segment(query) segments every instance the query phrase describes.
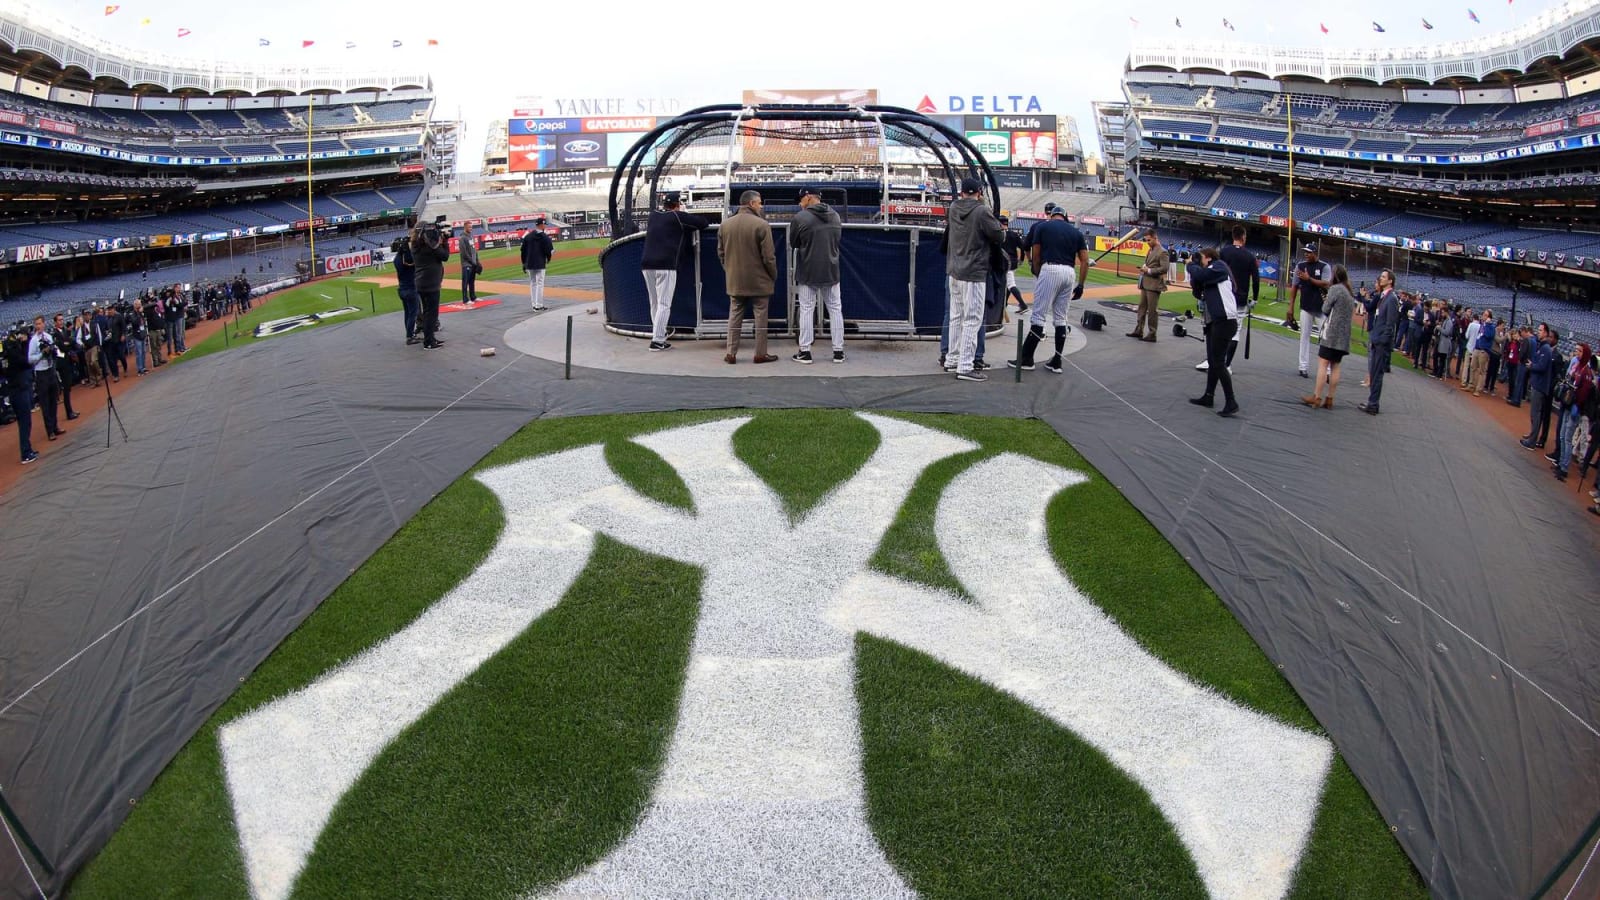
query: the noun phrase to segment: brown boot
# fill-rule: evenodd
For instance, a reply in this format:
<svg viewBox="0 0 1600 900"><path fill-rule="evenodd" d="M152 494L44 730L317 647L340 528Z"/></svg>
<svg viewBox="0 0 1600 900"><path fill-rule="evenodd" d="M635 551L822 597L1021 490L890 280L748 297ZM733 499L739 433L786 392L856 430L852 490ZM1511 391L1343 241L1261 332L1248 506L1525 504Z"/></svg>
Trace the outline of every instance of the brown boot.
<svg viewBox="0 0 1600 900"><path fill-rule="evenodd" d="M1136 330L1126 334L1126 337L1138 339L1142 338L1142 334L1141 331Z"/></svg>
<svg viewBox="0 0 1600 900"><path fill-rule="evenodd" d="M1327 409L1332 409L1334 405L1334 400L1332 395L1330 395L1324 399L1322 403L1322 408Z"/></svg>
<svg viewBox="0 0 1600 900"><path fill-rule="evenodd" d="M1301 398L1303 403L1309 407L1315 408L1321 405L1322 402L1320 398L1308 395Z"/></svg>

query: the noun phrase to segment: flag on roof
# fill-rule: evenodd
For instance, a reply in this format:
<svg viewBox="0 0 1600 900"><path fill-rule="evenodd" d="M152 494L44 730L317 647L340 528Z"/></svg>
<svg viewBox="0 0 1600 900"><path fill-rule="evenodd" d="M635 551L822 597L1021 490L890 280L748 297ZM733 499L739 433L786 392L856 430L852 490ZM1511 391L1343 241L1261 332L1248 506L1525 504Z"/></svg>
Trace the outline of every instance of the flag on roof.
<svg viewBox="0 0 1600 900"><path fill-rule="evenodd" d="M141 27L150 25L152 21L150 18L146 17L146 18L141 19L140 23Z"/></svg>
<svg viewBox="0 0 1600 900"><path fill-rule="evenodd" d="M392 48L399 48L403 46L402 41L398 40L392 40L391 45Z"/></svg>
<svg viewBox="0 0 1600 900"><path fill-rule="evenodd" d="M1137 19L1130 16L1128 20L1134 28L1138 28L1141 22Z"/></svg>
<svg viewBox="0 0 1600 900"><path fill-rule="evenodd" d="M120 5L108 5L104 7L104 15L109 16L115 13L120 9Z"/></svg>
<svg viewBox="0 0 1600 900"><path fill-rule="evenodd" d="M1182 28L1181 18L1175 18L1175 27Z"/></svg>
<svg viewBox="0 0 1600 900"><path fill-rule="evenodd" d="M1479 18L1473 10L1469 8L1467 12L1469 18L1472 22L1481 24L1481 20Z"/></svg>
<svg viewBox="0 0 1600 900"><path fill-rule="evenodd" d="M182 38L187 36L191 34L191 30L186 28L179 28L177 31L177 37Z"/></svg>
<svg viewBox="0 0 1600 900"><path fill-rule="evenodd" d="M266 47L270 46L270 40L263 38L258 38L258 47Z"/></svg>
<svg viewBox="0 0 1600 900"><path fill-rule="evenodd" d="M354 49L356 46L356 42L352 41L345 41L345 49Z"/></svg>
<svg viewBox="0 0 1600 900"><path fill-rule="evenodd" d="M1230 31L1236 31L1235 26L1225 17L1222 21L1223 26Z"/></svg>
<svg viewBox="0 0 1600 900"><path fill-rule="evenodd" d="M1434 26L1425 18L1423 17L1422 22L1423 27L1427 30L1433 30Z"/></svg>
<svg viewBox="0 0 1600 900"><path fill-rule="evenodd" d="M427 39L426 45L430 47L439 46L439 41L436 39Z"/></svg>
<svg viewBox="0 0 1600 900"><path fill-rule="evenodd" d="M1386 29L1380 24L1373 20L1372 25L1373 30L1378 33L1386 33Z"/></svg>
<svg viewBox="0 0 1600 900"><path fill-rule="evenodd" d="M303 49L308 48L314 45L315 41L313 40L302 40L301 45Z"/></svg>
<svg viewBox="0 0 1600 900"><path fill-rule="evenodd" d="M1319 23L1319 26L1321 33L1326 34L1330 33L1328 27L1323 23Z"/></svg>

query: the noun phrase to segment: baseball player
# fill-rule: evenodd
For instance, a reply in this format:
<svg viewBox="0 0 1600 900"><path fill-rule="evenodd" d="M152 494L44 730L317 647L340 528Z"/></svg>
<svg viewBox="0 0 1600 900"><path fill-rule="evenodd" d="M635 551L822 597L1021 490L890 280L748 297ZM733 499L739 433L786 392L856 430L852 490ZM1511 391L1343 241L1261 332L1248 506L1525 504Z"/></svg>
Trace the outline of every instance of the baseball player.
<svg viewBox="0 0 1600 900"><path fill-rule="evenodd" d="M1066 218L1066 211L1054 207L1049 218L1034 229L1031 244L1030 267L1037 278L1030 327L1020 359L1007 361L1010 367L1033 370L1036 349L1043 338L1046 316L1054 323L1055 353L1044 366L1050 371L1060 374L1071 301L1081 297L1088 266L1088 251L1083 235Z"/></svg>

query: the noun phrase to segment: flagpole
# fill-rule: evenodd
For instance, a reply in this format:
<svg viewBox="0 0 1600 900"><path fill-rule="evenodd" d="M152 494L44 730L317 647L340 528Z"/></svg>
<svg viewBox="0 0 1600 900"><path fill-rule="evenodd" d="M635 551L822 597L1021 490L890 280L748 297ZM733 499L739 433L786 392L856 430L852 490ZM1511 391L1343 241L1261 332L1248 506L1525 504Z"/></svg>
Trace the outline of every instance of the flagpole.
<svg viewBox="0 0 1600 900"><path fill-rule="evenodd" d="M1292 112L1292 97L1286 94L1288 103L1287 126L1288 174L1288 198L1287 233L1285 243L1286 251L1280 264L1280 276L1284 285L1288 283L1289 266L1294 262L1294 231L1295 223L1293 207L1294 187L1294 134ZM1292 322L1294 318L1294 299L1291 293L1290 307L1285 322Z"/></svg>
<svg viewBox="0 0 1600 900"><path fill-rule="evenodd" d="M307 178L307 194L308 204L307 209L308 235L310 255L311 276L316 276L315 261L315 240L314 207L312 172L312 159L314 108L314 93L308 96L307 135L307 158L306 162Z"/></svg>

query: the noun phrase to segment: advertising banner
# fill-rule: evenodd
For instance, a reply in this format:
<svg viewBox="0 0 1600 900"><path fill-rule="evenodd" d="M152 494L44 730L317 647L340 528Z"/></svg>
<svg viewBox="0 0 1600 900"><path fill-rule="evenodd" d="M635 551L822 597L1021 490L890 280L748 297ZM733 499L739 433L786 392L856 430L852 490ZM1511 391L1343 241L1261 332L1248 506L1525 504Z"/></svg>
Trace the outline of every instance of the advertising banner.
<svg viewBox="0 0 1600 900"><path fill-rule="evenodd" d="M1575 123L1576 127L1582 128L1600 124L1600 111L1583 113L1576 117Z"/></svg>
<svg viewBox="0 0 1600 900"><path fill-rule="evenodd" d="M1446 242L1444 250L1447 254L1460 255L1464 255L1466 251L1465 245L1457 242Z"/></svg>
<svg viewBox="0 0 1600 900"><path fill-rule="evenodd" d="M77 126L71 123L56 120L38 116L37 122L39 129L70 135L76 135L78 132Z"/></svg>
<svg viewBox="0 0 1600 900"><path fill-rule="evenodd" d="M1011 133L1012 153L1012 165L1019 167L1036 168L1052 168L1056 165L1057 141L1055 130L1024 132L1020 131Z"/></svg>
<svg viewBox="0 0 1600 900"><path fill-rule="evenodd" d="M372 255L369 249L356 252L324 257L326 274L333 274L355 270L372 264Z"/></svg>
<svg viewBox="0 0 1600 900"><path fill-rule="evenodd" d="M1269 226L1282 228L1287 226L1288 222L1285 217L1269 215L1263 215L1259 217L1260 222Z"/></svg>
<svg viewBox="0 0 1600 900"><path fill-rule="evenodd" d="M561 134L555 139L558 145L557 168L586 168L606 165L607 155L607 135L603 133L595 134Z"/></svg>
<svg viewBox="0 0 1600 900"><path fill-rule="evenodd" d="M1033 178L1032 173L1026 172L1011 171L1003 170L995 170L994 175L999 186L1024 189L1031 189L1033 185Z"/></svg>
<svg viewBox="0 0 1600 900"><path fill-rule="evenodd" d="M1053 144L1058 125L1057 117L1053 115L1027 114L1029 115L993 115L983 116L969 115L964 117L964 129L974 131L1050 132Z"/></svg>
<svg viewBox="0 0 1600 900"><path fill-rule="evenodd" d="M527 172L542 171L557 168L557 163L559 148L555 136L520 136L508 138L508 170L512 172Z"/></svg>
<svg viewBox="0 0 1600 900"><path fill-rule="evenodd" d="M990 131L967 131L964 136L968 139L991 166L1010 166L1011 150L1010 132Z"/></svg>
<svg viewBox="0 0 1600 900"><path fill-rule="evenodd" d="M1534 137L1558 133L1567 129L1567 120L1563 119L1548 121L1530 125L1525 128L1525 137Z"/></svg>
<svg viewBox="0 0 1600 900"><path fill-rule="evenodd" d="M945 216L947 211L946 207L938 205L908 204L885 204L883 208L886 213L896 215L940 216Z"/></svg>
<svg viewBox="0 0 1600 900"><path fill-rule="evenodd" d="M1012 214L1013 218L1019 219L1040 220L1049 218L1042 210L1030 210L1028 211L1017 211Z"/></svg>
<svg viewBox="0 0 1600 900"><path fill-rule="evenodd" d="M1104 217L1098 216L1081 216L1080 221L1084 224L1102 226L1102 227L1108 224Z"/></svg>
<svg viewBox="0 0 1600 900"><path fill-rule="evenodd" d="M42 261L50 256L51 244L41 244L16 247L14 260L19 263Z"/></svg>
<svg viewBox="0 0 1600 900"><path fill-rule="evenodd" d="M582 120L575 118L513 118L508 121L508 136L572 133L583 131Z"/></svg>
<svg viewBox="0 0 1600 900"><path fill-rule="evenodd" d="M1121 253L1144 255L1149 252L1150 247L1146 242L1132 239L1118 243L1116 238L1103 235L1094 236L1095 251L1100 252L1110 251L1114 247Z"/></svg>
<svg viewBox="0 0 1600 900"><path fill-rule="evenodd" d="M423 172L425 168L424 164L418 163L411 163L409 164L402 164L399 168L400 174L415 174Z"/></svg>
<svg viewBox="0 0 1600 900"><path fill-rule="evenodd" d="M590 135L615 132L646 132L656 127L656 118L649 116L634 117L585 118L581 120L580 132Z"/></svg>
<svg viewBox="0 0 1600 900"><path fill-rule="evenodd" d="M0 110L0 122L16 125L25 125L27 122L27 118L23 113L7 110Z"/></svg>
<svg viewBox="0 0 1600 900"><path fill-rule="evenodd" d="M163 248L172 246L173 242L173 236L169 234L164 235L154 235L149 237L148 242L148 246L152 248Z"/></svg>

